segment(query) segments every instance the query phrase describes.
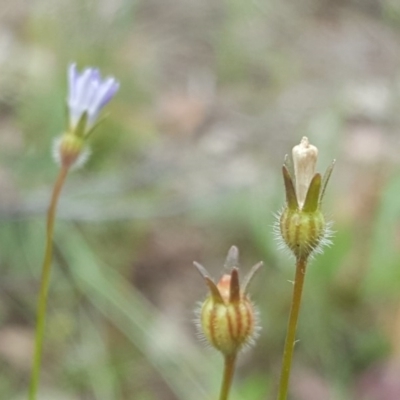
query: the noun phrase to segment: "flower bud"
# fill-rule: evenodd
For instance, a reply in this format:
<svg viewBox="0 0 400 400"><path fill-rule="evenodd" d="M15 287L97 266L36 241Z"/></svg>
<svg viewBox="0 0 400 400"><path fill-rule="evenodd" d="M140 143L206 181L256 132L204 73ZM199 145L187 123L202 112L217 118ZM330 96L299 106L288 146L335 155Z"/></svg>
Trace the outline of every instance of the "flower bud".
<svg viewBox="0 0 400 400"><path fill-rule="evenodd" d="M64 168L78 167L84 164L90 153L85 145L85 141L98 124L101 111L105 106L114 96L119 88L119 82L113 77L102 79L101 75L98 69L94 68L87 68L81 73L78 72L75 64L71 64L68 69L68 96L67 100L68 122L68 128L66 133L55 141L53 151L54 159Z"/></svg>
<svg viewBox="0 0 400 400"><path fill-rule="evenodd" d="M303 137L300 144L294 147L292 152L294 168L294 180L291 174L288 167L285 162L283 169L283 173L286 195L286 205L279 217L279 226L278 230L282 239L288 248L292 251L296 258L301 258L306 259L314 252L318 252L324 244L330 244L330 223L327 224L321 210L321 204L325 191L328 182L334 166L334 161L329 168L322 179L320 173L315 173L315 168L318 154L318 150L315 146L311 145L306 137Z"/></svg>
<svg viewBox="0 0 400 400"><path fill-rule="evenodd" d="M199 310L198 321L199 329L210 344L226 356L234 355L247 344L252 342L258 330L257 321L257 312L253 304L246 293L247 287L251 279L262 264L262 262L254 266L245 280L245 284L240 289L238 268L234 266L229 274L224 274L217 285L213 282L204 268L196 262L195 265L205 280L210 290L209 294ZM236 247L232 247L228 255L227 261L235 261L233 255L238 255L238 251Z"/></svg>
<svg viewBox="0 0 400 400"><path fill-rule="evenodd" d="M296 194L299 208L303 207L311 180L314 177L316 164L318 155L318 149L314 146L310 144L307 137L303 137L299 145L293 147L292 153L294 168Z"/></svg>
<svg viewBox="0 0 400 400"><path fill-rule="evenodd" d="M86 68L81 74L77 71L76 64L70 64L68 71L68 75L69 91L67 100L69 121L69 131L74 133L79 136L88 136L95 126L98 121L100 113L104 107L114 96L119 88L119 82L113 77L109 77L102 79L100 72L97 68Z"/></svg>

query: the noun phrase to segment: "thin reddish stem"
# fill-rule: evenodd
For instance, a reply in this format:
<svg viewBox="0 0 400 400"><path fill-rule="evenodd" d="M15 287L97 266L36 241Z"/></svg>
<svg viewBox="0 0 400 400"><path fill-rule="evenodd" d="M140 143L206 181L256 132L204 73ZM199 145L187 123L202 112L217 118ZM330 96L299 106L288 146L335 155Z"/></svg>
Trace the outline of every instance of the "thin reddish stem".
<svg viewBox="0 0 400 400"><path fill-rule="evenodd" d="M45 253L42 270L40 289L37 307L37 317L35 337L35 344L30 384L29 389L29 400L36 400L41 366L43 341L47 302L48 292L50 280L52 261L53 240L54 226L57 206L59 197L66 178L68 173L68 168L62 167L56 180L53 190L47 216L47 229Z"/></svg>

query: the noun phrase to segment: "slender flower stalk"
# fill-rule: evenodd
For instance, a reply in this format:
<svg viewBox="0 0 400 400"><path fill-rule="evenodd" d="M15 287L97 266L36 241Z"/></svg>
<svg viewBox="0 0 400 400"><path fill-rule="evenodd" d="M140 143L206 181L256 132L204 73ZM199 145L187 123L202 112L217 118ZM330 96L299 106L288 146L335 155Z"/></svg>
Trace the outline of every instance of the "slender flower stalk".
<svg viewBox="0 0 400 400"><path fill-rule="evenodd" d="M299 259L296 263L296 272L291 307L288 324L287 333L285 341L282 365L278 400L286 400L287 398L292 361L294 349L296 341L296 333L299 314L306 270L307 264L307 260Z"/></svg>
<svg viewBox="0 0 400 400"><path fill-rule="evenodd" d="M306 270L309 258L314 254L320 252L323 246L331 243L329 237L331 236L330 227L326 222L321 210L321 205L327 184L333 169L334 161L328 168L323 178L319 173L315 173L318 151L316 147L310 144L307 138L303 137L300 144L293 148L294 180L286 161L283 167L283 173L286 195L286 205L280 216L278 231L283 242L296 258L296 269L292 300L284 349L278 396L278 400L286 400L288 393L293 354L296 341L296 333Z"/></svg>
<svg viewBox="0 0 400 400"><path fill-rule="evenodd" d="M45 253L42 271L41 282L38 302L37 307L37 317L35 337L35 344L33 361L29 391L29 400L34 400L36 397L38 387L41 364L44 332L46 310L47 306L47 301L52 261L53 239L54 226L56 213L56 208L60 194L68 173L68 168L62 167L56 180L53 190L47 216L47 227Z"/></svg>
<svg viewBox="0 0 400 400"><path fill-rule="evenodd" d="M233 376L234 376L235 366L237 356L238 355L234 354L230 356L226 355L224 357L224 371L222 383L219 400L228 400L231 386L232 386Z"/></svg>
<svg viewBox="0 0 400 400"><path fill-rule="evenodd" d="M37 316L33 359L29 392L29 400L37 400L37 395L40 375L47 303L51 272L54 230L58 201L67 176L70 170L82 164L88 158L88 151L85 147L85 140L94 127L101 110L111 99L118 89L119 83L113 78L108 78L103 82L97 69L86 69L81 75L77 74L75 63L69 67L69 96L67 100L69 116L69 123L68 130L56 142L54 148L54 157L61 167L58 176L54 185L47 216L45 251L37 307Z"/></svg>
<svg viewBox="0 0 400 400"><path fill-rule="evenodd" d="M255 273L262 266L262 262L253 266L241 287L239 281L238 259L239 253L236 247L232 245L226 260L225 267L230 268L230 274L224 274L216 285L203 266L195 262L194 264L204 279L210 291L209 295L203 303L198 313L198 326L200 335L204 335L207 341L224 356L224 371L219 400L228 400L234 374L237 354L244 346L252 344L259 329L257 325L257 313L246 292L248 286Z"/></svg>

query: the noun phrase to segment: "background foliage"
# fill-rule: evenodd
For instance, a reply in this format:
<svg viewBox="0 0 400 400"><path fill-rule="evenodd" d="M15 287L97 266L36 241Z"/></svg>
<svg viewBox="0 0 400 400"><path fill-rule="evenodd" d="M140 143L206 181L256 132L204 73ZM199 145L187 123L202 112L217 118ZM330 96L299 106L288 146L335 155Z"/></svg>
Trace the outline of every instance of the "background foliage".
<svg viewBox="0 0 400 400"><path fill-rule="evenodd" d="M199 400L216 398L223 364L220 356L197 341L192 312L207 290L191 264L197 259L218 279L227 250L233 243L241 249L242 275L260 259L266 266L251 287L252 298L259 306L263 330L255 348L241 355L232 399L272 399L276 389L291 294L292 260L277 250L271 227L284 199L280 171L284 155L306 134L320 150L319 170L323 171L334 157L338 161L324 202L327 215L335 221L335 244L315 259L308 271L292 383L292 400L398 400L400 396L400 285L399 118L400 78L400 7L396 0L341 1L321 0L278 1L146 0L66 0L0 1L0 392L3 399L25 399L33 341L35 307L44 243L44 216L56 170L50 151L52 140L65 128L66 66L73 60L80 66L97 66L121 80L121 90L108 109L110 116L92 138L93 155L86 167L70 176L60 202L40 398L55 400L90 399Z"/></svg>

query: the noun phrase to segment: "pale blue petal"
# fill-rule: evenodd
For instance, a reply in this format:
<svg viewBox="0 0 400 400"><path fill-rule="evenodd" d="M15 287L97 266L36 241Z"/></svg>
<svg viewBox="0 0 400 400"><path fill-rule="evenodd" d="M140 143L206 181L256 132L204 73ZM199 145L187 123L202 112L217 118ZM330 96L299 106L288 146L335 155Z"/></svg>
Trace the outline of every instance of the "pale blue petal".
<svg viewBox="0 0 400 400"><path fill-rule="evenodd" d="M119 84L114 78L110 77L102 81L100 71L95 68L87 68L80 75L76 69L76 64L71 64L68 71L69 89L68 103L70 123L70 128L74 129L85 112L88 114L88 120L86 130L90 129L96 121L101 110L113 97L119 88Z"/></svg>
<svg viewBox="0 0 400 400"><path fill-rule="evenodd" d="M97 93L96 100L94 100L92 105L90 106L94 109L95 108L99 110L103 108L112 98L115 94L119 87L119 85L117 81L113 78L106 78L108 79L104 82L103 82Z"/></svg>
<svg viewBox="0 0 400 400"><path fill-rule="evenodd" d="M76 63L70 64L68 71L69 91L68 103L69 103L73 102L76 96L76 89L77 77L76 64L74 64Z"/></svg>

